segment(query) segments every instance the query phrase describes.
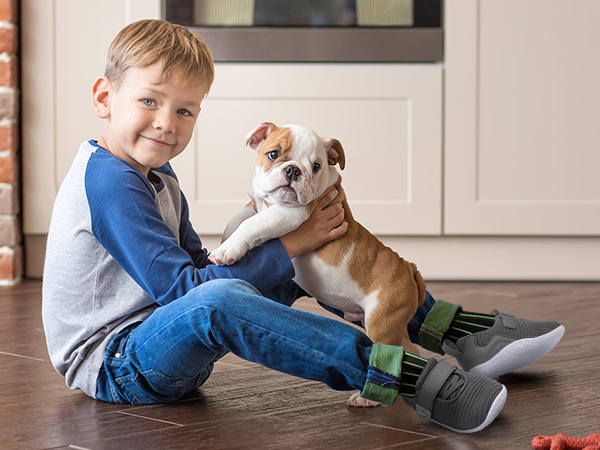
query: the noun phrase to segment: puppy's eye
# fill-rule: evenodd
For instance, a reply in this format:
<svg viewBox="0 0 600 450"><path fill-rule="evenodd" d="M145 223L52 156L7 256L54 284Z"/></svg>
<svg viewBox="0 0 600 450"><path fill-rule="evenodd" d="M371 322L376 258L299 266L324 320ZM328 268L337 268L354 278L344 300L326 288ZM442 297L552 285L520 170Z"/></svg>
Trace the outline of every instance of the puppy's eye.
<svg viewBox="0 0 600 450"><path fill-rule="evenodd" d="M266 155L270 161L275 161L279 156L280 152L277 150L272 150L274 151L269 151Z"/></svg>
<svg viewBox="0 0 600 450"><path fill-rule="evenodd" d="M313 166L313 171L314 173L318 172L321 168L321 164L319 163L314 163Z"/></svg>

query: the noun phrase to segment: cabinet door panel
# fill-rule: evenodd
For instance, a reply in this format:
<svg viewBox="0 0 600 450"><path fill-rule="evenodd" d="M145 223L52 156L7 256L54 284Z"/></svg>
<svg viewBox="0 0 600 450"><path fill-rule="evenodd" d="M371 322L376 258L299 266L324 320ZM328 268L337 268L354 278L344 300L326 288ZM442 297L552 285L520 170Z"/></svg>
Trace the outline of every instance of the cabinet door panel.
<svg viewBox="0 0 600 450"><path fill-rule="evenodd" d="M594 22L600 13L600 3L590 0L576 0L567 7L565 2L557 0L461 0L447 3L446 51L445 234L550 235L600 235L600 140L596 127L600 120L600 84L600 60L592 56L600 39L600 30Z"/></svg>
<svg viewBox="0 0 600 450"><path fill-rule="evenodd" d="M21 0L22 27L23 169L23 228L25 234L47 234L55 196L82 142L89 139L98 139L102 130L102 121L96 117L92 107L91 88L95 79L103 74L108 47L115 36L127 23L144 18L158 18L160 14L160 0L104 0L100 1L56 0L40 2L36 0Z"/></svg>
<svg viewBox="0 0 600 450"><path fill-rule="evenodd" d="M254 152L243 145L246 133L263 121L271 121L278 125L293 123L308 126L324 137L334 137L342 141L346 154L346 168L343 173L343 183L356 218L373 232L380 234L439 234L441 229L441 68L437 66L382 66L366 67L358 65L218 65L215 86L204 103L193 143L174 163L191 206L192 221L200 234L220 234L227 222L248 200L246 195L254 173Z"/></svg>

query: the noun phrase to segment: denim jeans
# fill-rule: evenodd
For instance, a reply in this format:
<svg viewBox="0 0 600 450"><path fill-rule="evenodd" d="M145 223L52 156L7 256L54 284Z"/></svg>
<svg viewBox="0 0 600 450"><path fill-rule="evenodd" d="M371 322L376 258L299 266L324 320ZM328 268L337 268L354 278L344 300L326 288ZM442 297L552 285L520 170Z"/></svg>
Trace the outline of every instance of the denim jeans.
<svg viewBox="0 0 600 450"><path fill-rule="evenodd" d="M211 374L215 362L229 352L242 358L287 374L322 382L335 390L362 390L365 386L372 342L364 333L344 323L290 308L298 294L298 287L291 282L263 296L252 286L244 281L223 279L207 282L190 291L183 297L154 311L145 321L128 327L111 340L97 383L97 399L113 403L150 404L174 401L203 384ZM414 317L413 329L425 316L428 309L424 305Z"/></svg>

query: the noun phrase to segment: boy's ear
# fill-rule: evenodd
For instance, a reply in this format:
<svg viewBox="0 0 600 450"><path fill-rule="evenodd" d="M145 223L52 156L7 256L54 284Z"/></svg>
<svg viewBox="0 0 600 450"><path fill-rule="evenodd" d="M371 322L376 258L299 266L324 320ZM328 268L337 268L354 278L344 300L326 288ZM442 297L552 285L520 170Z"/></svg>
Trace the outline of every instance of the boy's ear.
<svg viewBox="0 0 600 450"><path fill-rule="evenodd" d="M106 119L110 117L110 96L113 89L112 82L105 76L100 76L94 83L92 87L92 94L94 110L99 118Z"/></svg>

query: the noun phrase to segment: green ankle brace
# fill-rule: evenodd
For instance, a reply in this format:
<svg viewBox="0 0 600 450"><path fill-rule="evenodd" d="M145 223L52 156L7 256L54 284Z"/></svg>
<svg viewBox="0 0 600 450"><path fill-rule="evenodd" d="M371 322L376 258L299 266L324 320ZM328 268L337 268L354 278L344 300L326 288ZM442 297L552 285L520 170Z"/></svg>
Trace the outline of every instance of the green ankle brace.
<svg viewBox="0 0 600 450"><path fill-rule="evenodd" d="M362 397L389 405L393 405L399 393L401 368L404 352L403 347L399 347L375 343L374 342L370 357L366 383L361 395Z"/></svg>
<svg viewBox="0 0 600 450"><path fill-rule="evenodd" d="M376 343L373 346L370 358L367 376L367 381L361 395L362 397L389 405L394 403L398 395L414 397L416 381L427 363L426 359L420 357L404 351L403 347L390 346Z"/></svg>
<svg viewBox="0 0 600 450"><path fill-rule="evenodd" d="M457 313L462 310L461 306L449 303L439 299L433 306L427 315L419 331L419 340L422 347L428 350L442 355L445 353L442 347L445 334L448 330Z"/></svg>

